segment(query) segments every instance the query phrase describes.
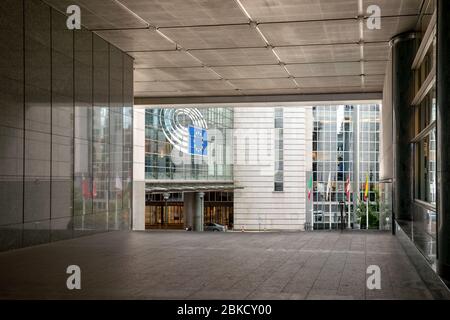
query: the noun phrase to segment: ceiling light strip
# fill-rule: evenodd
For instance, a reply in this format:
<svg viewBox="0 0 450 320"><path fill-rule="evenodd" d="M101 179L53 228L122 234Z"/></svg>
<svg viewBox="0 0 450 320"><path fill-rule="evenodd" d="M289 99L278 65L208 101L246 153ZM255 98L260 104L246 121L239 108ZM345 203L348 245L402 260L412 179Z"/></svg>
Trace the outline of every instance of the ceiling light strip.
<svg viewBox="0 0 450 320"><path fill-rule="evenodd" d="M282 60L278 54L276 52L274 48L269 42L257 25L256 23L252 22L252 23L259 34L266 44L267 47L272 53L278 61L278 64L283 67L289 78L292 79L297 88L301 88L300 87L298 83L295 79L295 78L289 71L286 67L286 65Z"/></svg>
<svg viewBox="0 0 450 320"><path fill-rule="evenodd" d="M178 49L178 44L173 40L166 35L157 28L155 26L154 30L157 33L162 37L164 38L171 43L174 44L176 49Z"/></svg>
<svg viewBox="0 0 450 320"><path fill-rule="evenodd" d="M113 2L114 2L128 12L142 22L148 26L146 27L151 27L152 25L133 11L130 9L125 5L118 0L113 0Z"/></svg>
<svg viewBox="0 0 450 320"><path fill-rule="evenodd" d="M363 0L358 0L358 16L360 16L360 17L364 15L363 6Z"/></svg>
<svg viewBox="0 0 450 320"><path fill-rule="evenodd" d="M252 17L250 15L243 5L240 0L235 0L235 1L238 5L242 11L247 17L250 21L253 21Z"/></svg>
<svg viewBox="0 0 450 320"><path fill-rule="evenodd" d="M301 88L295 79L295 78L288 70L285 65L285 64L278 55L275 51L274 48L258 26L258 22L254 20L241 2L240 0L235 0L242 12L246 15L249 20L250 26L253 26L262 39L265 43L267 47L268 48L269 48L278 61L280 66L284 66L283 67L288 76L288 78L292 79L297 88Z"/></svg>
<svg viewBox="0 0 450 320"><path fill-rule="evenodd" d="M262 32L256 23L254 23L254 27L261 37L266 44L266 45L270 46L270 44L268 40Z"/></svg>
<svg viewBox="0 0 450 320"><path fill-rule="evenodd" d="M187 50L182 49L181 51L183 51L188 55L197 61L201 64L203 68L205 68L209 70L213 73L217 75L219 78L219 80L225 81L225 82L237 91L240 88L238 88L232 83L227 79L217 72L212 68L204 63L202 61Z"/></svg>

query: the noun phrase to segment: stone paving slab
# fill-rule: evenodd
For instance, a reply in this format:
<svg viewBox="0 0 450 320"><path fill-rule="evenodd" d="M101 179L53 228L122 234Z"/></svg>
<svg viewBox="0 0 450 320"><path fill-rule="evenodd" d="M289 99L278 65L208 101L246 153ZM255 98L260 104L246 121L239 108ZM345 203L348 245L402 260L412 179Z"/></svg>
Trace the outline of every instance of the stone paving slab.
<svg viewBox="0 0 450 320"><path fill-rule="evenodd" d="M213 233L178 232L173 231L153 232L111 232L0 253L0 298L5 299L172 299L329 299L433 299L433 295L406 255L397 238L385 232L298 232L280 233L276 232L256 233L243 232ZM66 285L66 267L73 264L81 266L81 290L67 290ZM379 265L381 270L381 290L369 290L366 286L366 270L369 265Z"/></svg>

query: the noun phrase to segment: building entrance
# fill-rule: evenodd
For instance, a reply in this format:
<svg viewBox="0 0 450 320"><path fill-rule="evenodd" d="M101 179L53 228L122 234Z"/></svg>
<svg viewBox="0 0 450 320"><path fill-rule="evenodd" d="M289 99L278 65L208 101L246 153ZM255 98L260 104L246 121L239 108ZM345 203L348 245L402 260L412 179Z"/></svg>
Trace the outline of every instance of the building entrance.
<svg viewBox="0 0 450 320"><path fill-rule="evenodd" d="M183 193L171 193L166 203L162 194L147 194L146 200L145 229L185 229L186 225ZM230 230L233 226L233 192L205 192L204 207L204 223L215 223L226 226Z"/></svg>

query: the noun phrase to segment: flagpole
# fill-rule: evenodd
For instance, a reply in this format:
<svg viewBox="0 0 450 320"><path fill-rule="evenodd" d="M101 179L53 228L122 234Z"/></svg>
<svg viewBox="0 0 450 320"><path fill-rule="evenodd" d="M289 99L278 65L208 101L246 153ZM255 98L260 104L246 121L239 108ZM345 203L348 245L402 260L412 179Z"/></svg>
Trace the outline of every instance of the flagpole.
<svg viewBox="0 0 450 320"><path fill-rule="evenodd" d="M329 172L327 187L327 196L329 203L329 230L333 229L332 228L331 219L332 215L331 210L331 172Z"/></svg>
<svg viewBox="0 0 450 320"><path fill-rule="evenodd" d="M369 218L369 197L367 197L366 213L366 230L370 229L369 228L369 220L368 222Z"/></svg>
<svg viewBox="0 0 450 320"><path fill-rule="evenodd" d="M331 197L329 197L329 230L333 229L332 228L331 217L332 217L331 210L332 206L331 205Z"/></svg>
<svg viewBox="0 0 450 320"><path fill-rule="evenodd" d="M116 190L115 201L115 230L118 230L118 213L117 208L118 202L117 203L118 194Z"/></svg>
<svg viewBox="0 0 450 320"><path fill-rule="evenodd" d="M312 185L311 190L311 224L311 229L313 232L314 228L314 185L313 176L313 172L311 172Z"/></svg>
<svg viewBox="0 0 450 320"><path fill-rule="evenodd" d="M83 202L82 207L83 205L82 212L82 220L81 227L83 231L84 229L84 222L86 209L85 198L86 197L84 188L85 186L85 178L83 173L82 178L82 194Z"/></svg>
<svg viewBox="0 0 450 320"><path fill-rule="evenodd" d="M348 204L348 229L352 228L351 227L351 204L350 197L349 195Z"/></svg>
<svg viewBox="0 0 450 320"><path fill-rule="evenodd" d="M311 202L311 229L313 232L314 228L314 204L313 200L314 194L312 191Z"/></svg>

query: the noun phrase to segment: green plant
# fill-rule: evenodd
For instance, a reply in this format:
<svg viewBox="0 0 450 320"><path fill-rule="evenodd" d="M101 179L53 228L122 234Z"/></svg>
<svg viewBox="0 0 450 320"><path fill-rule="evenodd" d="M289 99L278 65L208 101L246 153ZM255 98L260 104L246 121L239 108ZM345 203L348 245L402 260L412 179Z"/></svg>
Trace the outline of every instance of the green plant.
<svg viewBox="0 0 450 320"><path fill-rule="evenodd" d="M369 229L378 229L379 225L378 212L378 201L374 202L376 203L370 203L369 206L368 214L369 218ZM359 203L357 207L357 216L359 221L362 228L365 228L366 224L366 203L361 201L359 201Z"/></svg>

